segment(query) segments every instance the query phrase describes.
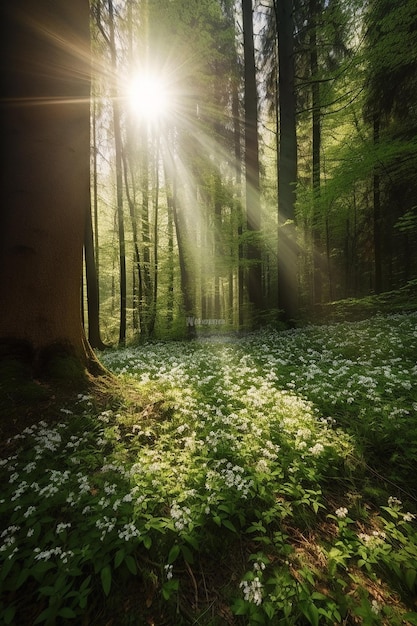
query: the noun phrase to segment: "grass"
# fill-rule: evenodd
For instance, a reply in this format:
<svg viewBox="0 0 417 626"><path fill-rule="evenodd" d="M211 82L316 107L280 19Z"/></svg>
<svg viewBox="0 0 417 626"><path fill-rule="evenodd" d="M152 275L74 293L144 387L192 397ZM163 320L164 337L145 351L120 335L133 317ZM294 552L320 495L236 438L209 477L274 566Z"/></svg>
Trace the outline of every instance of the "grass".
<svg viewBox="0 0 417 626"><path fill-rule="evenodd" d="M13 435L2 445L0 517L1 598L0 621L6 624L178 625L223 625L417 624L417 491L415 481L417 466L416 314L397 314L359 322L310 327L283 332L268 330L239 339L223 337L220 341L156 343L101 354L102 362L119 376L118 392L107 406L94 393L73 395Z"/></svg>

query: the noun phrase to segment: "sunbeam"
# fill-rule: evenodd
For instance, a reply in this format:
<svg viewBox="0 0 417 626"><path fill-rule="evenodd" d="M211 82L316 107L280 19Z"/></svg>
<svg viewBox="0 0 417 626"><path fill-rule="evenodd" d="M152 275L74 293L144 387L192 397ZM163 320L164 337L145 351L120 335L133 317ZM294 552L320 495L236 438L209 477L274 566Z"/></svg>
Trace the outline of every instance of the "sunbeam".
<svg viewBox="0 0 417 626"><path fill-rule="evenodd" d="M169 86L167 80L161 75L157 73L147 72L137 74L128 82L127 93L127 97L130 111L141 120L151 123L157 122L168 115L172 102L172 95L169 91Z"/></svg>

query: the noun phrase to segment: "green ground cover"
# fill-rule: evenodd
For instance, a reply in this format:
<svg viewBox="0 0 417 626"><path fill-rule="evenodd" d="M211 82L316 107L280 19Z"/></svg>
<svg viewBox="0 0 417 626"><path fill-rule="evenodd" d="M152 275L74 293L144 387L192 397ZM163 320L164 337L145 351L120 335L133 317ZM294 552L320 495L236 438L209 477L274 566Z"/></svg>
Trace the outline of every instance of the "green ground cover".
<svg viewBox="0 0 417 626"><path fill-rule="evenodd" d="M103 409L93 394L79 394L57 409L55 420L41 420L10 438L2 447L0 515L0 622L7 624L179 625L183 624L222 625L417 624L417 314L378 316L365 321L310 327L282 332L267 330L239 338L149 344L100 354L101 361L119 376L127 392Z"/></svg>

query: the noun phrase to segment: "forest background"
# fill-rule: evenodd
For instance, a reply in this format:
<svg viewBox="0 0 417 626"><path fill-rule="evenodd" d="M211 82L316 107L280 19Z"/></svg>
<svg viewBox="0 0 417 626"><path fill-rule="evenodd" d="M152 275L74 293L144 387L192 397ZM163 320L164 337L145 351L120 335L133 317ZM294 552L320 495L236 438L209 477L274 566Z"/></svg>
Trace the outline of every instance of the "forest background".
<svg viewBox="0 0 417 626"><path fill-rule="evenodd" d="M2 177L0 307L1 520L0 621L7 624L63 623L73 619L86 623L257 624L417 624L416 595L416 339L415 313L372 317L364 322L317 325L282 333L280 328L332 316L416 307L416 113L417 9L412 2L277 2L153 1L11 0L0 4ZM160 342L99 352L102 366L85 340L80 315L81 252L85 231L84 316L91 347L173 338L274 326L223 341ZM91 47L94 59L92 91L90 83Z"/></svg>
<svg viewBox="0 0 417 626"><path fill-rule="evenodd" d="M413 2L314 0L290 2L255 2L236 3L229 0L196 2L135 2L107 0L93 3L91 26L96 65L92 91L92 232L87 242L87 261L95 256L100 297L100 315L104 342L125 342L154 336L173 337L196 332L195 322L215 323L217 331L299 319L319 311L321 303L348 298L357 298L400 288L417 278L416 242L417 86L417 11ZM99 348L98 308L89 307L90 343ZM132 86L139 75L146 78L132 105Z"/></svg>
<svg viewBox="0 0 417 626"><path fill-rule="evenodd" d="M92 347L101 347L100 329L105 343L123 343L154 337L183 337L215 324L217 332L312 318L323 312L323 303L412 287L417 278L416 240L417 88L417 11L414 2L311 0L288 2L236 2L229 0L142 2L99 0L92 3L91 26L94 67L92 93L92 221L86 237L86 282L85 315Z"/></svg>

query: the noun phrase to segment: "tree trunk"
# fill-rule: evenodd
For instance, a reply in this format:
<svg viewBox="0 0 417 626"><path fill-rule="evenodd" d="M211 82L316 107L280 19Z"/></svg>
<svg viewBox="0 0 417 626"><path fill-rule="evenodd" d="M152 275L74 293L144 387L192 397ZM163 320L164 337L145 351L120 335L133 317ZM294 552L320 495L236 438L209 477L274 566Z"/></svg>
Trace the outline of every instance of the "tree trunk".
<svg viewBox="0 0 417 626"><path fill-rule="evenodd" d="M145 127L143 130L143 151L141 157L141 166L142 170L141 181L142 200L141 213L142 254L143 274L143 287L142 302L141 302L143 314L141 330L141 336L146 337L149 332L149 318L152 306L153 299L152 290L151 261L150 249L151 245L149 211L149 152L150 148L149 133L149 129Z"/></svg>
<svg viewBox="0 0 417 626"><path fill-rule="evenodd" d="M132 289L133 311L133 325L134 329L140 331L143 326L143 305L142 300L143 288L143 284L141 260L140 250L138 238L138 232L134 189L131 194L129 186L129 172L127 156L125 150L122 150L122 159L125 187L125 192L129 208L132 230L132 240L134 251L134 257ZM134 178L132 174L132 183L134 182ZM137 283L136 281L137 274Z"/></svg>
<svg viewBox="0 0 417 626"><path fill-rule="evenodd" d="M238 71L238 58L236 50L234 52L236 74L233 80L232 87L232 105L233 127L233 143L235 164L236 186L236 197L233 208L235 215L235 220L231 221L236 223L237 247L237 274L236 278L237 282L237 322L239 329L243 326L244 277L243 263L244 255L242 239L243 231L242 198L241 186L242 176L242 155L241 142L242 138L239 96L239 91L240 77Z"/></svg>
<svg viewBox="0 0 417 626"><path fill-rule="evenodd" d="M321 178L321 115L320 92L320 84L318 74L317 26L317 22L320 11L320 6L317 0L310 0L309 7L311 25L310 30L310 62L312 101L312 181L313 203L312 233L313 245L313 278L314 286L313 295L314 303L318 305L322 300L323 261L322 240L322 232L320 210Z"/></svg>
<svg viewBox="0 0 417 626"><path fill-rule="evenodd" d="M87 298L88 326L88 340L92 348L103 350L107 346L101 341L99 315L99 289L94 250L94 239L92 223L91 207L89 207L86 216L85 241L84 246Z"/></svg>
<svg viewBox="0 0 417 626"><path fill-rule="evenodd" d="M295 94L294 59L293 41L294 35L293 14L293 0L281 0L274 2L276 16L278 36L279 71L279 121L280 135L279 139L278 206L278 281L279 305L287 321L291 321L296 317L298 309L298 282L297 277L298 255L295 222L295 210L297 171L296 105Z"/></svg>
<svg viewBox="0 0 417 626"><path fill-rule="evenodd" d="M374 272L375 282L374 289L377 294L382 292L382 223L381 210L380 187L379 165L377 163L374 167L373 184L373 232L374 254ZM373 138L375 149L378 145L380 140L380 117L379 113L375 113L373 119Z"/></svg>
<svg viewBox="0 0 417 626"><path fill-rule="evenodd" d="M0 7L1 118L2 156L1 179L2 201L0 232L0 342L2 356L24 352L35 376L51 374L53 358L71 355L77 364L96 372L99 366L86 340L82 324L80 296L81 292L82 260L86 215L89 206L90 168L90 74L89 7L87 0L36 0L3 0Z"/></svg>
<svg viewBox="0 0 417 626"><path fill-rule="evenodd" d="M223 253L222 220L222 182L220 172L214 170L214 213L213 217L214 221L213 227L214 233L214 290L213 313L213 318L220 319L222 315L221 309L220 282L220 275L224 266Z"/></svg>
<svg viewBox="0 0 417 626"><path fill-rule="evenodd" d="M92 216L94 225L93 232L93 246L97 279L99 282L99 240L98 217L99 210L98 207L98 179L97 156L98 152L97 137L97 110L96 99L93 95L92 100L92 105L93 109L92 114L92 141L93 163L93 170L92 174L93 182L92 186L93 194L93 200L92 204L93 208L93 216Z"/></svg>
<svg viewBox="0 0 417 626"><path fill-rule="evenodd" d="M245 159L246 181L246 201L247 227L252 237L248 240L247 255L249 263L247 284L249 300L252 306L255 325L259 322L259 314L263 308L262 279L262 263L259 239L261 224L259 165L258 125L257 102L257 87L254 49L252 0L242 0L244 48L245 118Z"/></svg>
<svg viewBox="0 0 417 626"><path fill-rule="evenodd" d="M157 133L155 141L155 154L154 177L154 213L153 236L153 261L154 259L153 276L152 301L149 319L149 336L154 337L157 314L158 298L159 276L159 248L158 250L159 242L159 176L160 154L160 140L159 133Z"/></svg>
<svg viewBox="0 0 417 626"><path fill-rule="evenodd" d="M171 330L174 318L174 235L173 212L173 196L168 189L168 184L167 177L165 174L165 184L167 188L167 230L168 242L167 246L168 250L167 293L167 316L166 321L168 330Z"/></svg>
<svg viewBox="0 0 417 626"><path fill-rule="evenodd" d="M120 111L117 90L116 87L113 94L113 123L114 129L115 151L116 181L117 215L119 242L120 299L119 345L124 345L126 340L126 319L127 297L126 261L124 220L123 207L123 181L122 158L122 143L120 119ZM113 70L113 75L117 77L117 55L115 37L113 0L108 0L110 35L109 43Z"/></svg>
<svg viewBox="0 0 417 626"><path fill-rule="evenodd" d="M180 272L181 288L183 299L183 303L186 322L187 337L192 340L196 335L196 328L193 322L190 322L191 318L194 318L195 312L194 289L192 276L186 256L186 244L185 242L187 237L185 220L184 220L180 209L178 205L178 197L177 188L176 173L174 170L173 177L172 207L177 243Z"/></svg>

